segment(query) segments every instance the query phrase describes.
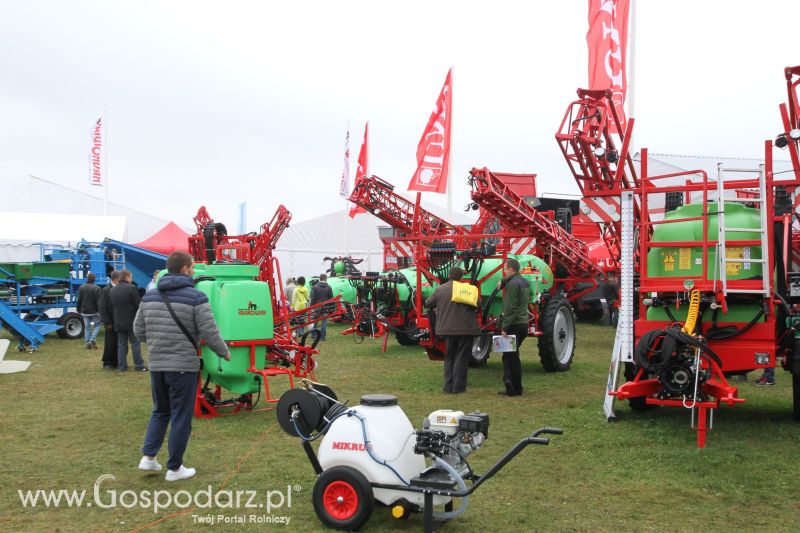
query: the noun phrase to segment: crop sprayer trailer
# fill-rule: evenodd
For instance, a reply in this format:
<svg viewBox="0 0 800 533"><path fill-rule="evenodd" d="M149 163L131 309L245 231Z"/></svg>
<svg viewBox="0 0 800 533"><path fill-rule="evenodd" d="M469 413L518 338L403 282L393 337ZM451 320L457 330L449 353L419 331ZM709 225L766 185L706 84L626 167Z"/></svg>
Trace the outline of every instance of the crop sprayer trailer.
<svg viewBox="0 0 800 533"><path fill-rule="evenodd" d="M641 177L637 176L629 150L633 119L623 128L607 91L578 90L579 99L571 103L556 137L584 197L581 205L601 224L606 243L620 270L622 303L604 409L608 419L614 419L614 398L627 399L634 411L663 406L690 408L699 448L705 447L708 430L713 426L713 409L745 402L737 388L728 381L729 376L781 366L792 374L794 419L800 419L800 272L791 271L797 263L792 243L798 241L797 214L800 167L797 146L800 136L796 92L798 67L786 70L790 106L780 106L785 130L776 138L775 147L789 147L795 172L775 177L772 164L773 142L765 141L764 164L757 168L727 168L719 164L716 177L699 170L649 176L647 148L641 151ZM626 382L618 385L619 369L624 365Z"/></svg>

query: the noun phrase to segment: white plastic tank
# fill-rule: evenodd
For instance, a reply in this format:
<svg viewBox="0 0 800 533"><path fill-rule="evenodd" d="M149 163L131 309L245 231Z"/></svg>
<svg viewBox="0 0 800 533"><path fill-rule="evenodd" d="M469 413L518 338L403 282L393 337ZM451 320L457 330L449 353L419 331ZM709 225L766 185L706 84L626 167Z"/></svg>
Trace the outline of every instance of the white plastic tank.
<svg viewBox="0 0 800 533"><path fill-rule="evenodd" d="M335 420L319 446L318 457L321 467L326 470L336 466L349 466L360 472L372 483L404 485L403 481L388 467L378 462L386 461L407 483L426 469L424 456L414 453L415 431L410 421L397 403L396 397L383 394L370 394L362 397L360 404L348 411L363 417L365 426L357 416L344 415ZM419 505L423 505L424 497L418 493L385 489L373 489L375 498L387 506L401 498ZM364 425L374 459L368 453L364 436ZM435 497L434 504L444 504L449 498Z"/></svg>

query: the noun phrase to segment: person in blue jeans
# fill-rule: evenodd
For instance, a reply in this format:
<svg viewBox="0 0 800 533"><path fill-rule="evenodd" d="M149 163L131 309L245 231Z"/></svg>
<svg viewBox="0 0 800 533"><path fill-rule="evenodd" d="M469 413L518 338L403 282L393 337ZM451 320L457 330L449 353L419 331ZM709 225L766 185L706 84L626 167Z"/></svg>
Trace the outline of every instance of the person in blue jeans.
<svg viewBox="0 0 800 533"><path fill-rule="evenodd" d="M133 274L124 268L120 273L119 282L112 289L109 294L113 315L114 329L117 333L118 343L118 371L123 372L128 370L127 360L128 344L130 342L136 371L144 371L148 370L142 357L140 343L133 330L134 319L138 310L140 303L139 289L131 283Z"/></svg>
<svg viewBox="0 0 800 533"><path fill-rule="evenodd" d="M101 323L99 312L101 297L101 288L95 284L96 278L95 273L88 273L87 280L80 288L77 295L76 308L79 314L81 314L84 322L84 335L85 345L87 349L96 349L96 339L100 329Z"/></svg>
<svg viewBox="0 0 800 533"><path fill-rule="evenodd" d="M196 394L199 383L200 360L197 350L201 339L205 339L207 347L226 360L230 361L230 352L220 334L212 314L207 296L194 288L192 255L179 251L171 254L167 259L167 274L162 277L155 289L146 292L134 320L134 334L148 345L153 409L147 428L138 469L145 471L160 471L162 467L155 457L162 447L168 425L170 429L166 481L175 481L194 477L197 469L187 467L182 463L191 433ZM174 314L169 311L167 300Z"/></svg>

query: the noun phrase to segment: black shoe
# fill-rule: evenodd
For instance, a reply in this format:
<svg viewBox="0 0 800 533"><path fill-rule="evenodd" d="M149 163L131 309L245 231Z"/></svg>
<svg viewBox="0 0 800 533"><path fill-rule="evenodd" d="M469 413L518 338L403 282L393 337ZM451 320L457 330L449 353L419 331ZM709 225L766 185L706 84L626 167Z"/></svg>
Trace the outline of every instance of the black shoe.
<svg viewBox="0 0 800 533"><path fill-rule="evenodd" d="M91 349L97 349L97 346L95 341L91 341Z"/></svg>
<svg viewBox="0 0 800 533"><path fill-rule="evenodd" d="M497 392L498 395L507 396L512 396L515 394L509 392L505 390L502 390Z"/></svg>

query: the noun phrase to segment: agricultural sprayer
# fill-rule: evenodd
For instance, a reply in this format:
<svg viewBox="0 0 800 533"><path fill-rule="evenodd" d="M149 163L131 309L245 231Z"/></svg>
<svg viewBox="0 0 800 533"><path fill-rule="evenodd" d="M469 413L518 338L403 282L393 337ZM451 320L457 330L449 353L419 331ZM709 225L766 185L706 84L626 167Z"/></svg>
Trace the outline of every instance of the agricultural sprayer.
<svg viewBox="0 0 800 533"><path fill-rule="evenodd" d="M446 409L436 410L424 419L421 428L415 429L399 405L396 397L388 394L370 394L362 396L359 405L348 407L328 386L305 382L303 387L284 392L276 409L278 423L287 434L299 438L317 476L312 495L313 506L320 521L327 527L343 530L357 530L369 520L376 503L388 506L394 519L405 519L415 512L424 512L424 530L432 533L436 524L456 518L467 510L469 496L530 444L547 445L550 441L541 434L563 434L559 428L540 428L514 446L483 475L475 474L466 458L480 448L489 436L489 415L478 411L467 413ZM316 452L312 446L313 441L320 441ZM461 504L455 510L453 503L458 498Z"/></svg>
<svg viewBox="0 0 800 533"><path fill-rule="evenodd" d="M729 168L720 163L714 176L701 169L651 175L647 149L642 149L638 171L629 152L634 120L621 124L607 91L578 90L578 99L570 104L556 138L583 195L582 210L600 224L610 252L620 270L622 304L604 410L609 419L614 418L613 398L627 399L634 410L645 410L660 406L675 406L690 409L699 447L704 447L715 409L744 402L737 387L727 380L732 376L781 366L792 374L795 419L800 419L800 324L800 272L796 272L797 212L797 188L800 182L797 146L799 137L796 88L799 69L786 69L790 104L781 106L784 128L774 145L789 148L795 172L778 176L773 171L773 142L764 142L764 163L756 168ZM620 366L624 366L625 383L617 384Z"/></svg>
<svg viewBox="0 0 800 533"><path fill-rule="evenodd" d="M198 263L195 270L195 286L207 295L221 334L231 350L231 361L223 361L204 346L200 348L204 363L199 385L195 412L197 416L210 417L242 410L252 410L259 400L263 386L266 402L278 402L270 394L268 379L272 377L284 377L293 387L295 378L313 377L320 330L308 329L296 339L294 332L310 327L318 320L335 317L344 312L340 297L291 313L282 303L284 299L279 263L272 253L279 237L288 225L292 215L280 205L272 220L262 225L258 233L234 236L228 235L224 225L213 221L205 208L201 207L195 219L197 233L189 238L190 250ZM223 389L236 395L229 399L222 399Z"/></svg>

